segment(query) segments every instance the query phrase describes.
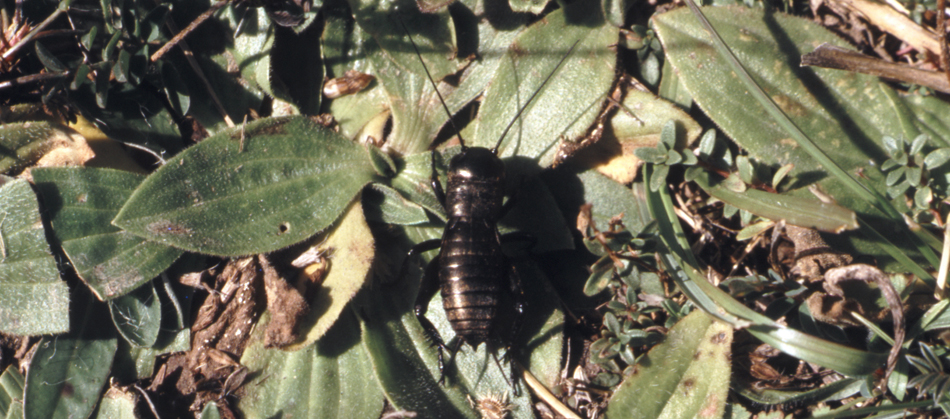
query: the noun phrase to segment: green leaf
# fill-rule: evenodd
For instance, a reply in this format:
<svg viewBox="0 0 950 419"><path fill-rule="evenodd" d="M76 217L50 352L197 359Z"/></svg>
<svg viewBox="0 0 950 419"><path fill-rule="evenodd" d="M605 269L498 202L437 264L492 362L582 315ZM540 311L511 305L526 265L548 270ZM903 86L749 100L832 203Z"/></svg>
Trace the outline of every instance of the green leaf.
<svg viewBox="0 0 950 419"><path fill-rule="evenodd" d="M606 418L719 418L723 415L730 386L732 327L696 310L672 327L664 342L654 347L638 364L634 374L625 380L610 399L606 414Z"/></svg>
<svg viewBox="0 0 950 419"><path fill-rule="evenodd" d="M782 166L776 171L772 179L772 183L771 184L773 188L778 189L783 181L791 170L794 169L794 165L790 163Z"/></svg>
<svg viewBox="0 0 950 419"><path fill-rule="evenodd" d="M377 175L387 178L395 177L397 170L395 163L391 157L377 147L371 144L366 145L369 156Z"/></svg>
<svg viewBox="0 0 950 419"><path fill-rule="evenodd" d="M748 156L741 155L736 157L736 164L738 171L739 178L745 183L750 185L754 183L754 171L753 166Z"/></svg>
<svg viewBox="0 0 950 419"><path fill-rule="evenodd" d="M834 162L852 177L871 162L879 164L886 160L883 136L915 138L918 134L906 134L905 127L927 132L934 129L929 121L917 120L905 126L899 116L910 111L908 103L875 77L814 67L802 68L798 66L802 48L824 42L843 47L849 46L831 32L809 21L763 10L734 7L706 7L704 12L728 45L742 60L749 71L772 99L817 145ZM804 197L808 192L803 186L816 182L842 205L855 211L860 218L875 219L875 227L913 257L920 257L918 238L911 237L902 219L885 214L875 207L879 202L867 199L874 193L860 193L853 182L846 183L818 164L797 142L788 140L789 134L777 126L761 106L748 106L746 88L732 72L709 42L706 31L686 9L657 15L654 22L669 59L701 108L744 149L761 164L776 166L793 163L791 194ZM839 238L831 238L832 244L843 251L877 257L884 269L901 269L876 240L865 235L849 234ZM884 190L883 173L865 170L868 187ZM950 112L948 105L931 102L930 105Z"/></svg>
<svg viewBox="0 0 950 419"><path fill-rule="evenodd" d="M156 342L161 324L161 305L156 291L152 283L147 283L136 290L108 302L111 318L117 329L123 338L130 343L139 347L150 347Z"/></svg>
<svg viewBox="0 0 950 419"><path fill-rule="evenodd" d="M212 401L205 405L201 412L200 419L219 419L221 418L219 410L216 402Z"/></svg>
<svg viewBox="0 0 950 419"><path fill-rule="evenodd" d="M339 217L361 188L373 178L374 171L364 148L340 137L334 132L303 117L290 117L261 120L209 138L177 155L143 182L115 218L114 224L144 238L200 253L225 256L234 256L273 251L301 241L326 228Z"/></svg>
<svg viewBox="0 0 950 419"><path fill-rule="evenodd" d="M921 152L924 146L928 142L929 138L926 134L921 134L913 140L908 154L915 155Z"/></svg>
<svg viewBox="0 0 950 419"><path fill-rule="evenodd" d="M148 13L137 22L140 32L140 37L149 43L157 41L162 35L162 30L167 16L170 10L170 5L160 5L156 7L152 8Z"/></svg>
<svg viewBox="0 0 950 419"><path fill-rule="evenodd" d="M80 40L81 44L85 49L89 50L93 48L93 44L95 40L98 33L99 27L97 24L96 26L92 26L86 34L82 36Z"/></svg>
<svg viewBox="0 0 950 419"><path fill-rule="evenodd" d="M675 121L671 120L666 122L663 126L661 133L660 139L662 144L664 144L667 149L671 150L676 149L677 143L677 132L676 125Z"/></svg>
<svg viewBox="0 0 950 419"><path fill-rule="evenodd" d="M184 115L188 113L190 106L190 94L188 88L183 82L177 70L173 64L169 62L162 62L160 66L162 85L167 99L177 114Z"/></svg>
<svg viewBox="0 0 950 419"><path fill-rule="evenodd" d="M306 418L365 418L378 417L383 409L383 395L366 351L360 343L360 329L355 317L348 309L328 332L324 339L293 352L263 348L263 327L258 326L252 333L251 343L242 355L241 364L248 368L250 380L244 387L245 393L237 404L246 417L264 418L280 416ZM260 324L264 324L269 314L265 314Z"/></svg>
<svg viewBox="0 0 950 419"><path fill-rule="evenodd" d="M432 190L430 183L432 170L432 153L426 152L403 157L397 164L402 168L397 173L396 177L391 180L391 186L398 191L410 201L423 207L444 221L445 217L444 209Z"/></svg>
<svg viewBox="0 0 950 419"><path fill-rule="evenodd" d="M606 47L617 42L617 29L606 22L601 11L587 3L574 3L566 9L556 10L521 33L507 51L503 61L485 94L472 145L490 148L501 140L499 155L507 156L516 154L537 160L540 167L547 167L555 161L558 141L573 140L584 136L600 112L602 103L613 82L617 56ZM556 73L527 107L519 119L515 121L516 114L539 89L546 76L558 68ZM503 140L500 135L513 120L514 124ZM574 52L565 58L565 54L577 42ZM559 69L558 64L563 58L564 62Z"/></svg>
<svg viewBox="0 0 950 419"><path fill-rule="evenodd" d="M350 7L358 25L375 39L382 52L399 67L424 77L425 73L419 57L405 36L407 29L422 55L422 60L435 80L440 80L447 75L455 72L458 68L458 61L452 58L457 51L454 29L447 9L427 15L412 7L396 8L396 1L386 0L349 0Z"/></svg>
<svg viewBox="0 0 950 419"><path fill-rule="evenodd" d="M723 185L724 181L713 182L710 174L699 168L690 169L687 176L693 180L709 194L725 202L756 215L775 221L784 220L790 224L807 228L813 228L827 232L839 233L845 230L852 230L858 228L855 212L837 205L825 203L812 198L801 198L793 196L776 194L753 189L749 189L744 192L735 192Z"/></svg>
<svg viewBox="0 0 950 419"><path fill-rule="evenodd" d="M929 169L933 169L941 166L947 163L950 159L950 148L940 148L930 153L925 157L924 162L925 167Z"/></svg>
<svg viewBox="0 0 950 419"><path fill-rule="evenodd" d="M118 83L125 83L129 81L129 68L132 57L128 51L123 49L119 53L118 57L112 68L112 73Z"/></svg>
<svg viewBox="0 0 950 419"><path fill-rule="evenodd" d="M17 368L16 364L10 364L0 376L0 417L12 419L18 419L23 417L23 408L24 378Z"/></svg>
<svg viewBox="0 0 950 419"><path fill-rule="evenodd" d="M112 56L115 50L117 44L123 32L121 31L115 31L106 46L103 48L101 58L102 56L102 60L107 62L112 60Z"/></svg>
<svg viewBox="0 0 950 419"><path fill-rule="evenodd" d="M649 186L651 191L657 191L667 186L667 177L670 169L669 166L663 165L658 165L654 167L656 171L654 176L651 179Z"/></svg>
<svg viewBox="0 0 950 419"><path fill-rule="evenodd" d="M701 126L679 107L648 92L629 90L623 101L621 110L610 118L610 129L604 131L605 138L600 141L611 140L611 133L623 150L633 149L636 157L638 149L653 149L652 153L656 153L655 147L659 143L663 128L670 121L683 128L686 134L672 138L677 141L671 149L679 151L695 141L702 132ZM635 177L638 165L635 160L631 162L626 159L618 159L625 170L624 176L611 176L622 183L626 180L632 181ZM695 159L691 152L683 152L684 165ZM613 172L614 160L607 167L607 171ZM660 161L658 157L644 161L656 163Z"/></svg>
<svg viewBox="0 0 950 419"><path fill-rule="evenodd" d="M840 400L851 396L859 392L865 380L854 378L844 378L812 390L802 391L790 391L763 389L758 386L751 386L747 388L740 388L736 389L741 395L756 403L767 405L777 405L791 403L795 403L799 405L813 405L826 400Z"/></svg>
<svg viewBox="0 0 950 419"><path fill-rule="evenodd" d="M222 18L233 28L237 28L242 21L241 30L234 38L233 46L228 49L241 72L242 78L256 86L271 96L276 98L272 82L271 72L272 62L271 56L274 45L274 25L268 17L264 8L257 7L243 8L239 11L234 5L229 5L222 14Z"/></svg>
<svg viewBox="0 0 950 419"><path fill-rule="evenodd" d="M70 84L69 87L70 90L76 90L82 85L90 81L86 78L90 70L89 66L85 64L82 64L77 67L73 80Z"/></svg>
<svg viewBox="0 0 950 419"><path fill-rule="evenodd" d="M744 241L756 236L771 227L775 225L775 223L771 221L761 221L749 225L743 228L736 236L736 241Z"/></svg>
<svg viewBox="0 0 950 419"><path fill-rule="evenodd" d="M903 142L892 137L888 135L884 135L882 139L882 145L884 146L885 150L889 156L893 156L898 153L903 151Z"/></svg>
<svg viewBox="0 0 950 419"><path fill-rule="evenodd" d="M110 84L109 79L110 69L98 70L96 89L109 89L92 91L87 85L77 91L75 97L83 112L83 116L88 120L94 122L99 129L109 137L118 141L144 145L160 154L164 152L175 153L183 147L182 136L174 119L159 98L151 92L137 87L134 83ZM109 108L100 107L101 100L108 99Z"/></svg>
<svg viewBox="0 0 950 419"><path fill-rule="evenodd" d="M68 69L55 56L38 41L35 41L35 50L39 59L43 65L48 71L53 73L66 71Z"/></svg>
<svg viewBox="0 0 950 419"><path fill-rule="evenodd" d="M915 206L919 209L926 209L930 208L930 205L933 200L933 194L931 188L928 186L924 186L916 191L914 197Z"/></svg>
<svg viewBox="0 0 950 419"><path fill-rule="evenodd" d="M104 304L95 300L93 295L80 291L73 294L75 307L73 312L72 327L68 336L45 337L38 342L26 378L24 398L24 419L44 419L88 417L95 407L110 372L117 345L112 327L102 327L101 319L106 316Z"/></svg>
<svg viewBox="0 0 950 419"><path fill-rule="evenodd" d="M423 224L430 220L422 206L404 198L397 190L381 184L373 184L363 192L363 201L366 206L367 219L388 224L409 225Z"/></svg>
<svg viewBox="0 0 950 419"><path fill-rule="evenodd" d="M588 296L594 296L606 289L610 281L614 275L614 268L612 260L605 256L598 260L591 268L591 273L586 282L583 289L584 294Z"/></svg>
<svg viewBox="0 0 950 419"><path fill-rule="evenodd" d="M116 387L111 387L103 396L100 402L96 418L99 419L137 419L138 417L135 413L135 408L138 401L137 394L133 393L131 388L126 390L122 390Z"/></svg>
<svg viewBox="0 0 950 419"><path fill-rule="evenodd" d="M505 159L510 187L509 199L516 201L514 205L503 218L499 220L498 227L501 234L517 231L529 234L537 240L531 251L535 253L541 253L559 250L574 250L574 240L564 215L559 209L549 187L536 176L530 176L526 174L519 174L519 169L517 160L511 159Z"/></svg>
<svg viewBox="0 0 950 419"><path fill-rule="evenodd" d="M680 163L684 160L683 155L674 149L670 149L667 153L667 157L665 161L666 165L675 165Z"/></svg>
<svg viewBox="0 0 950 419"><path fill-rule="evenodd" d="M173 352L188 351L191 347L191 343L190 316L195 288L182 284L178 281L172 282L168 277L178 278L183 275L196 276L196 271L204 269L207 265L204 257L191 254L185 256L168 270L168 274L163 276L161 281L154 281L161 303L161 325L158 336L154 344L147 348L133 346L124 339L120 339L113 368L113 377L122 382L130 382L147 378L155 374L156 357Z"/></svg>
<svg viewBox="0 0 950 419"><path fill-rule="evenodd" d="M460 386L441 386L437 383L438 371L435 351L427 341L421 327L409 308L412 296L403 289L397 289L392 292L369 292L365 289L358 297L358 311L362 332L362 343L367 353L373 369L386 397L396 408L413 411L422 416L451 418L456 417L476 417L467 402ZM413 377L413 386L403 386L406 377ZM401 296L402 301L394 301Z"/></svg>
<svg viewBox="0 0 950 419"><path fill-rule="evenodd" d="M112 226L110 222L146 176L110 169L73 167L35 168L32 172L37 189L43 197L53 228L53 234L60 243L80 277L100 299L105 300L117 297L138 288L164 271L181 255L182 251L157 243L148 241Z"/></svg>
<svg viewBox="0 0 950 419"><path fill-rule="evenodd" d="M0 176L0 239L0 329L5 333L30 336L45 334L63 333L69 329L69 291L66 285L60 278L56 263L49 250L36 198L28 182Z"/></svg>
<svg viewBox="0 0 950 419"><path fill-rule="evenodd" d="M111 68L97 70L95 77L94 84L95 102L99 109L106 109L108 104L109 92L111 85L109 78Z"/></svg>
<svg viewBox="0 0 950 419"><path fill-rule="evenodd" d="M643 161L647 163L651 163L655 164L662 163L668 158L667 154L662 151L652 147L640 147L642 148L637 148L634 152L637 157Z"/></svg>

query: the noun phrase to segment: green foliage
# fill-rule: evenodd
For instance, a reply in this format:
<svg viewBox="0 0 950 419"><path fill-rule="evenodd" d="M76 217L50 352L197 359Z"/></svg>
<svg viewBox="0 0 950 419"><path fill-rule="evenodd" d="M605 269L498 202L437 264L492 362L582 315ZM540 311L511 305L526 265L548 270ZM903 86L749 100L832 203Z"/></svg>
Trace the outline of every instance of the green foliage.
<svg viewBox="0 0 950 419"><path fill-rule="evenodd" d="M75 111L115 140L149 149L161 166L144 175L92 167L32 168L50 148L77 135L52 118L14 117L0 127L0 171L14 174L30 167L37 194L22 180L5 182L0 193L0 329L11 334L42 336L25 379L8 369L0 378L0 417L73 417L133 415L133 398L112 390L100 396L109 376L127 383L152 376L158 354L189 349L193 288L168 279L203 270L225 257L294 251L316 242L326 270L297 325L298 341L282 349L266 348L266 336L286 307L267 306L239 362L248 378L239 400L217 399L247 416L375 417L388 405L424 417L478 417L471 400L506 393L512 417L534 417L533 399L513 364L518 363L550 389L562 380L565 319L594 318L585 365L597 373L583 384L610 390L607 417L740 417L749 413L728 391L762 404L839 401L852 396L872 401L873 374L884 362L888 333L869 321L877 337L869 343L821 326L800 304L808 288L771 271L726 278L716 287L704 275L715 268L699 261L674 211L668 183L686 176L689 204L721 201L726 219L740 212L739 241L759 236L780 221L830 232L870 228L865 219L883 220L882 235L843 236L847 248L928 277L923 261L933 264L936 239L923 230L909 231L887 202L872 202L744 99L747 89L717 57L701 28L678 10L654 17L651 26L626 22L627 2L511 1L511 10L497 10L481 0L442 1L224 2L188 2L103 1L91 6L95 19L80 18L66 1L55 12L40 4L27 9L32 20L69 12L74 32L67 45L44 39L21 51L20 74L46 74L33 100ZM772 98L847 173L872 190L886 189L890 198L909 198L917 221L936 221L949 190L946 104L933 98L903 97L871 78L823 71L804 73L790 64L799 53L788 46L841 41L810 23L760 9L716 7L705 10ZM505 191L515 205L498 224L500 233L527 232L538 240L532 247L506 243L506 255L524 291L526 314L510 345L463 345L440 372L438 354L414 314L421 307L446 341L454 335L438 297L418 302L419 263L432 260L433 252L403 263L408 248L441 237L447 216L430 185L460 148L440 144L455 134L470 147L498 147L507 171ZM732 333L738 330L800 360L855 378L801 392L760 392L731 382ZM906 356L887 383L896 400L903 400L910 363L920 371L908 384L943 407L950 380L943 369L944 349L927 346L923 332L947 327L950 317L938 303L910 330L908 345L919 341L922 357ZM645 163L643 179L625 186L569 160L571 152L601 135L606 124L616 137L657 137L632 153ZM322 96L323 81L356 70L375 77L366 90L330 100ZM614 102L616 74L633 73L666 100L641 91ZM185 41L158 55L180 24L208 17ZM621 68L617 48L630 50L634 68ZM708 118L693 118L684 111L694 101ZM216 403L207 403L200 417L220 417ZM182 131L209 137L187 147ZM577 392L565 396L574 408L585 401ZM574 219L585 247L575 250ZM815 201L822 190L840 203ZM514 308L514 297L503 294L503 308Z"/></svg>
<svg viewBox="0 0 950 419"><path fill-rule="evenodd" d="M697 159L691 150L677 151L677 124L673 121L669 121L663 128L660 139L655 148L640 148L636 149L635 154L644 162L656 165L656 176L649 186L652 191L656 191L660 188L666 185L666 180L671 166L678 165L691 166L697 164Z"/></svg>

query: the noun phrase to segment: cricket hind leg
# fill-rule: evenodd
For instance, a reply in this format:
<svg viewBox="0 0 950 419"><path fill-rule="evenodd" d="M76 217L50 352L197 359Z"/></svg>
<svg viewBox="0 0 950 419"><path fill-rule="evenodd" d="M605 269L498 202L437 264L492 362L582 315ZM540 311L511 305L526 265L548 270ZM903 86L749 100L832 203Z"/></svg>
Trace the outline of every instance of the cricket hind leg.
<svg viewBox="0 0 950 419"><path fill-rule="evenodd" d="M456 339L452 349L446 344L436 328L425 315L427 311L429 303L438 291L440 287L438 275L439 269L439 259L437 256L426 266L414 306L414 312L416 317L423 328L424 334L432 346L436 346L438 351L438 366L440 374L438 382L440 385L444 385L445 379L445 365L444 352L448 352L453 356L457 351L461 341Z"/></svg>
<svg viewBox="0 0 950 419"><path fill-rule="evenodd" d="M515 340L518 336L522 326L526 303L522 286L521 278L515 266L509 262L509 290L513 303L514 317L507 341L508 346L502 358L503 360L507 359L509 363L511 376L510 383L516 396L520 395L520 387L518 377L519 371L512 352L515 344Z"/></svg>

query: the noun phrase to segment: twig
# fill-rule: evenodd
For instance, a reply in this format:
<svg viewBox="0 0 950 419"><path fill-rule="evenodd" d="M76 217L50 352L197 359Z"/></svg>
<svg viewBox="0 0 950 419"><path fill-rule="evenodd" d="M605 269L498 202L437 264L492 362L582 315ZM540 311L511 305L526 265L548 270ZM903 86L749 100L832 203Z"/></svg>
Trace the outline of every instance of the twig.
<svg viewBox="0 0 950 419"><path fill-rule="evenodd" d="M204 12L196 18L183 30L177 33L174 37L151 56L150 60L153 62L157 61L173 47L184 39L184 37L194 31L198 26L209 18L219 9L229 2L226 0L222 0L213 4ZM169 30L175 31L170 25Z"/></svg>
<svg viewBox="0 0 950 419"><path fill-rule="evenodd" d="M539 399L547 404L560 415L569 419L581 419L579 415L578 415L565 405L555 396L526 368L518 363L518 367L523 371L523 376L528 386L532 389Z"/></svg>
<svg viewBox="0 0 950 419"><path fill-rule="evenodd" d="M15 45L2 54L2 60L7 60L21 48L36 37L42 30L62 14L66 10L58 8L41 23L32 30L28 35L23 38Z"/></svg>
<svg viewBox="0 0 950 419"><path fill-rule="evenodd" d="M912 67L906 64L888 62L829 44L821 44L814 51L801 56L801 65L838 69L872 75L925 86L950 94L950 82L945 74L937 71L931 71Z"/></svg>
<svg viewBox="0 0 950 419"><path fill-rule="evenodd" d="M948 47L946 36L946 0L937 0L937 18L938 40L940 44L940 55L942 68L947 78L948 83L950 83L950 47Z"/></svg>
<svg viewBox="0 0 950 419"><path fill-rule="evenodd" d="M228 127L232 129L235 125L223 106L193 55L187 43L183 38L178 41L186 59L205 87L216 108L223 118ZM177 27L170 17L165 23L168 28L171 32L178 32ZM214 4L209 10L212 13L204 12L210 16L216 8L227 3L227 1L220 1Z"/></svg>
<svg viewBox="0 0 950 419"><path fill-rule="evenodd" d="M15 79L2 82L0 82L0 90L16 86L48 80L67 77L70 75L70 72L57 72L55 73L45 73L33 74L19 77Z"/></svg>

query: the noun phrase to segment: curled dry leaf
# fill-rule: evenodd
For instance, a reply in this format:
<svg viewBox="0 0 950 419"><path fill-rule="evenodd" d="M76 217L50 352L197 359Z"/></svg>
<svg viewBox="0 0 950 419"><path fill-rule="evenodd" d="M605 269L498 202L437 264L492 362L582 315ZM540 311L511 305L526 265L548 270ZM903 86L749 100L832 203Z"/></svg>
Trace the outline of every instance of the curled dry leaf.
<svg viewBox="0 0 950 419"><path fill-rule="evenodd" d="M279 275L272 265L261 255L259 261L263 270L264 286L267 298L267 305L272 316L266 328L264 341L265 347L269 348L286 346L298 340L299 335L295 329L298 322L309 313L310 308L300 291Z"/></svg>
<svg viewBox="0 0 950 419"><path fill-rule="evenodd" d="M795 263L790 272L793 277L800 277L812 281L822 278L822 273L832 268L847 265L852 261L852 256L835 251L824 241L816 230L789 225L785 225L787 236L795 246Z"/></svg>

